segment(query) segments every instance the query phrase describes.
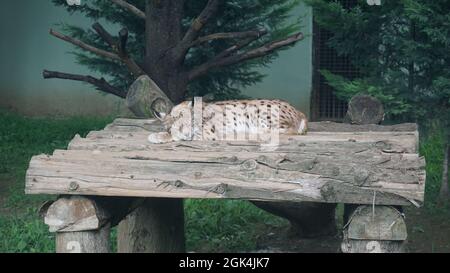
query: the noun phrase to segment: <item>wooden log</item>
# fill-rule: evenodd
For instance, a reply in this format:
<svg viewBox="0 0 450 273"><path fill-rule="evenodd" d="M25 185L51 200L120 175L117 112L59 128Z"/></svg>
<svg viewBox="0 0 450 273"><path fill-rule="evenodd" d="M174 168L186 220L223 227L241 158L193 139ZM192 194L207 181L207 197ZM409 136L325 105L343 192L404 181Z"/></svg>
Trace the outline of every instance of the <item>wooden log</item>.
<svg viewBox="0 0 450 273"><path fill-rule="evenodd" d="M185 252L184 222L183 199L147 198L143 204L129 215L119 224L118 233L118 253L176 253Z"/></svg>
<svg viewBox="0 0 450 273"><path fill-rule="evenodd" d="M44 221L49 227L50 232L56 232L56 253L105 253L109 252L110 225L108 221L109 218L108 213L99 206L91 199L85 197L75 196L70 197L64 197L60 198L49 206L46 212Z"/></svg>
<svg viewBox="0 0 450 273"><path fill-rule="evenodd" d="M307 202L270 202L252 201L253 204L262 209L268 212L286 219L290 222L291 226L290 234L302 238L311 238L323 236L330 236L335 235L337 231L336 227L335 214L336 204L317 203Z"/></svg>
<svg viewBox="0 0 450 273"><path fill-rule="evenodd" d="M341 247L342 252L347 253L401 253L406 251L407 230L403 214L393 207L389 206L358 206L350 216L348 221L344 228L344 232L343 240Z"/></svg>
<svg viewBox="0 0 450 273"><path fill-rule="evenodd" d="M423 192L425 179L424 160L416 154L406 154L384 153L380 148L372 147L368 149L343 149L339 151L330 147L330 149L319 153L317 149L313 149L310 154L300 147L297 154L280 152L221 152L211 151L184 152L177 150L115 152L78 150L56 151L52 157L44 155L32 157L27 174L26 193L33 193L120 196L158 197L195 198L230 198L274 201L279 200L358 203L371 203L373 192L377 192L376 204L408 204L407 200L423 201Z"/></svg>
<svg viewBox="0 0 450 273"><path fill-rule="evenodd" d="M98 230L85 231L69 232L56 232L56 252L59 253L110 253L110 247L109 243L110 237L110 229L109 225L104 226Z"/></svg>
<svg viewBox="0 0 450 273"><path fill-rule="evenodd" d="M77 135L68 145L70 150L105 150L114 152L118 151L175 149L179 150L190 151L200 150L211 151L269 151L275 146L265 145L251 141L194 141L176 142L161 144L150 144L147 139L149 133L145 131L129 132L93 131L85 139ZM380 148L388 153L417 153L418 136L416 132L364 132L352 133L348 132L334 133L317 132L315 133L310 133L306 136L279 136L280 144L276 147L276 151L296 152L296 149L322 149L319 147L330 148L344 149L348 148L363 147L369 148L375 146Z"/></svg>
<svg viewBox="0 0 450 273"><path fill-rule="evenodd" d="M154 117L154 112L161 113L169 113L173 105L169 98L165 94L147 75L142 75L131 85L127 94L126 101L127 106L137 117L142 118Z"/></svg>
<svg viewBox="0 0 450 273"><path fill-rule="evenodd" d="M382 103L377 99L369 95L362 94L358 94L351 98L348 105L347 116L351 124L379 124L384 118L384 109Z"/></svg>
<svg viewBox="0 0 450 273"><path fill-rule="evenodd" d="M308 133L313 132L375 132L417 132L418 130L417 124L413 123L406 123L391 125L387 125L367 124L363 125L343 123L339 123L327 121L323 121L319 122L308 122Z"/></svg>

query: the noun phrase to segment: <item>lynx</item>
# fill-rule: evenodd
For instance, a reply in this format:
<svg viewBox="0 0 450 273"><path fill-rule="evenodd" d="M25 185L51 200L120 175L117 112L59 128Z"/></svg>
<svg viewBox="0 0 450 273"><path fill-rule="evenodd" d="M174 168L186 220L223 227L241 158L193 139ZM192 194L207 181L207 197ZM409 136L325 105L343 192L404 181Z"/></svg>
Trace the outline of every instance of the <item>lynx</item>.
<svg viewBox="0 0 450 273"><path fill-rule="evenodd" d="M232 100L228 101L212 102L202 104L202 127L201 140L228 140L232 139L245 140L261 140L261 137L275 131L281 134L306 134L307 130L307 120L305 115L286 102L279 100ZM167 130L166 132L152 133L148 138L149 142L154 143L165 143L175 141L188 141L193 140L193 101L185 101L174 107L169 114L154 112L154 115L162 121Z"/></svg>

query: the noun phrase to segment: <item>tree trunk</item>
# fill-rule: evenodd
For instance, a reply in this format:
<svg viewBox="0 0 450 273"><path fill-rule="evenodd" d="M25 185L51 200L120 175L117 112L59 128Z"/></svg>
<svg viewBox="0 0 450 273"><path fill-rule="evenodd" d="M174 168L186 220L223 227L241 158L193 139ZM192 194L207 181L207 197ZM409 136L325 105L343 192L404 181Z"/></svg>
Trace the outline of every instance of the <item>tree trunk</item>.
<svg viewBox="0 0 450 273"><path fill-rule="evenodd" d="M184 0L169 0L165 1L159 0L147 0L146 5L146 48L143 69L157 84L175 104L181 102L184 98L187 88L187 76L180 70L181 66L175 55L172 50L182 38L182 30L181 21L183 16Z"/></svg>
<svg viewBox="0 0 450 273"><path fill-rule="evenodd" d="M118 253L174 253L185 252L184 222L183 199L147 198L143 204L129 215L119 224L118 233Z"/></svg>

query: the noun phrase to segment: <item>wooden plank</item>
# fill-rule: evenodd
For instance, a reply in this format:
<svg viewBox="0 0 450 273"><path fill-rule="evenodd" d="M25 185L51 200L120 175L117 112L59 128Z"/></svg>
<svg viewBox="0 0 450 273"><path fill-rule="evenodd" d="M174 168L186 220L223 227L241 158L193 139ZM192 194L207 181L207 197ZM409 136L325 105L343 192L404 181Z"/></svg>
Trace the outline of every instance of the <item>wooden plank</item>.
<svg viewBox="0 0 450 273"><path fill-rule="evenodd" d="M405 198L419 202L423 201L423 191L425 176L423 168L424 161L416 155L387 155L389 160L373 151L365 155L366 159L350 154L346 156L338 156L332 153L321 155L287 155L282 153L236 152L201 152L191 153L172 151L151 152L147 151L116 152L82 151L56 151L52 157L38 156L32 159L27 175L26 193L74 194L194 198L229 198L263 200L281 200L358 203L371 204L374 190L380 193L377 203L405 203ZM78 186L73 190L74 183ZM406 171L405 166L410 166Z"/></svg>
<svg viewBox="0 0 450 273"><path fill-rule="evenodd" d="M356 125L344 123L339 123L327 121L323 121L319 122L308 122L308 132L414 132L418 130L417 124L413 123L406 123L391 125L377 125L373 124L365 125ZM158 126L162 126L158 120L152 119L137 119L117 118L111 125L106 128L118 127L126 125L129 129L133 127L138 128L143 127L147 129ZM155 129L155 131L161 131L159 130Z"/></svg>
<svg viewBox="0 0 450 273"><path fill-rule="evenodd" d="M331 149L335 145L344 147L359 146L371 146L381 147L385 152L392 153L417 153L417 136L412 132L399 132L395 133L387 132L380 132L352 133L348 132L334 133L327 133L323 132L311 133L305 136L279 136L280 144L275 147L255 142L245 141L191 141L177 142L162 144L150 144L147 139L149 133L145 131L131 132L101 131L92 131L85 139L77 135L68 145L68 149L123 151L140 150L171 150L176 149L190 151L200 150L219 151L227 150L228 151L262 151L270 149L277 151L288 151L295 152L303 147L314 146L318 147L325 145Z"/></svg>
<svg viewBox="0 0 450 273"><path fill-rule="evenodd" d="M193 198L228 198L278 201L282 200L371 204L375 192L377 204L404 205L410 200L415 203L423 201L425 178L425 160L417 155L418 137L417 127L414 123L389 126L369 125L351 125L326 122L310 123L310 132L305 136L280 136L280 144L276 146L247 141L197 141L151 144L147 140L148 134L164 129L159 121L150 119L117 119L103 130L93 131L85 138L76 136L69 145L69 151L56 150L52 156L33 156L27 175L26 193L74 194L118 196Z"/></svg>

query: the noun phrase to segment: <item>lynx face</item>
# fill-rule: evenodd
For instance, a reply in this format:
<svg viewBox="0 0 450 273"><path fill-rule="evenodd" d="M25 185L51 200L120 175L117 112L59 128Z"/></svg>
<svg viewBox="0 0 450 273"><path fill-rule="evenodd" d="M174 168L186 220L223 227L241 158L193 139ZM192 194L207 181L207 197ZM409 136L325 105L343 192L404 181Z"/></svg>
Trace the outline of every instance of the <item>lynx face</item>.
<svg viewBox="0 0 450 273"><path fill-rule="evenodd" d="M262 136L275 132L282 134L306 134L307 130L307 120L305 115L286 102L278 100L233 100L231 101L226 101L207 103L203 103L202 112L202 140L261 140ZM166 127L167 132L155 133L149 135L148 140L152 143L163 143L182 140L188 141L193 139L193 103L186 101L174 107L168 115L160 114L158 115Z"/></svg>

